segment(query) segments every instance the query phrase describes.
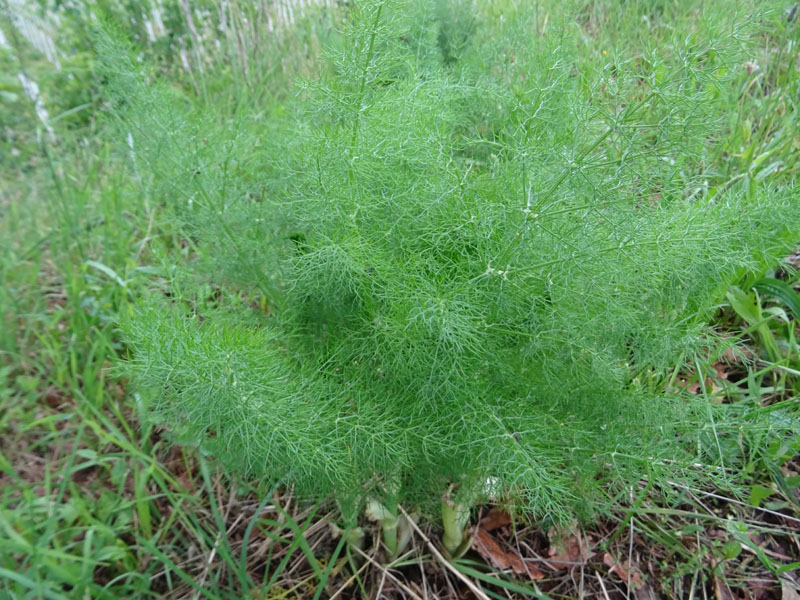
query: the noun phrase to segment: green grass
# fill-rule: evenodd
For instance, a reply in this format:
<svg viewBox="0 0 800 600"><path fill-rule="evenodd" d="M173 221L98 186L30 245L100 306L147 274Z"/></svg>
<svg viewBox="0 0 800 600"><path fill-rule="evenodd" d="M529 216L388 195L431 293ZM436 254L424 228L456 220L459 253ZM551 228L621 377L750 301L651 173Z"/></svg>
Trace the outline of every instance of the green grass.
<svg viewBox="0 0 800 600"><path fill-rule="evenodd" d="M163 187L120 166L118 150L125 138L104 123L101 83L91 59L82 15L71 15L56 43L79 49L56 70L2 19L0 25L14 47L0 50L1 71L14 74L21 69L39 83L57 140L51 141L16 78L3 79L0 118L14 130L0 141L0 426L0 598L328 597L349 580L345 597L377 590L384 575L373 564L349 560L325 519L339 519L330 506L312 507L268 482L248 482L223 476L214 460L191 448L173 447L170 435L144 418L142 401L113 367L126 351L118 325L146 291L187 284L168 266L203 263L195 238L158 199ZM610 516L590 529L606 550L627 561L629 536L653 550L651 584L666 595L713 594L716 579L735 588L760 577L779 589L795 565L798 523L753 508L750 504L799 519L797 376L800 366L791 298L765 291L743 272L738 287L718 308L712 323L718 333L734 338L742 355L696 356L669 374L645 370L635 378L641 389L656 393L668 385L693 386L710 407L731 413L724 428L709 427L703 439L732 472L714 476L694 490L676 489L669 498L646 487L616 495ZM715 138L690 150L704 158L702 195L722 194L733 189L749 195L781 190L796 202L798 77L796 55L800 27L786 18L792 4L778 2L758 20L755 46L729 65L731 82L720 89L713 108L727 120ZM264 106L264 117L281 114L293 78L313 73L319 36L337 42L329 20L301 21L301 32L282 41L285 65L276 67L275 54L254 57L248 66L227 42L193 78L180 68L179 45L139 43L179 94L233 115L241 102ZM580 81L589 95L613 84L614 64L643 68L646 50L701 22L698 3L652 2L623 7L609 1L570 5L583 44ZM447 598L449 582L423 546L416 546L393 572L404 581L418 581L424 564L431 587ZM203 307L223 303L230 309L260 309L260 300L204 281L196 295ZM531 582L515 582L475 563L474 555L462 570L492 593L522 594ZM559 3L540 3L535 28L545 36L567 12ZM573 597L578 593L552 572L539 586L555 597ZM728 497L726 481L744 478L742 505L702 495L709 492ZM192 39L178 10L166 20L193 53ZM612 582L599 557L587 566ZM796 275L785 269L777 275L793 286ZM275 83L272 87L259 83L256 72ZM647 554L637 545L632 556ZM736 420L750 424L740 432Z"/></svg>

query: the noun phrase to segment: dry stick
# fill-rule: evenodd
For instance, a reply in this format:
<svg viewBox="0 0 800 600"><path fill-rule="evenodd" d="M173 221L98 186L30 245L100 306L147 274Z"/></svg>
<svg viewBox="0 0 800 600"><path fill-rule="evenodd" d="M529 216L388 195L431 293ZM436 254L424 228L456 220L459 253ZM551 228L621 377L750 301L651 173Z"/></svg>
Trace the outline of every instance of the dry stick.
<svg viewBox="0 0 800 600"><path fill-rule="evenodd" d="M595 574L603 592L603 594L606 600L610 600L607 590L602 579L600 575L596 570Z"/></svg>
<svg viewBox="0 0 800 600"><path fill-rule="evenodd" d="M236 491L233 487L230 491L228 502L225 508L225 511L223 519L223 523L227 523L229 519L232 508L235 501ZM227 531L228 535L232 531L235 524L235 522ZM222 508L221 501L220 503L220 509ZM238 517L242 517L241 513ZM239 519L237 516L237 521Z"/></svg>
<svg viewBox="0 0 800 600"><path fill-rule="evenodd" d="M690 594L688 600L694 600L696 585L698 577L699 571L695 571L692 579L691 586Z"/></svg>
<svg viewBox="0 0 800 600"><path fill-rule="evenodd" d="M243 520L245 515L244 513L240 513L234 521L228 528L226 533L229 537L233 531L238 524Z"/></svg>
<svg viewBox="0 0 800 600"><path fill-rule="evenodd" d="M705 496L711 497L751 509L766 513L795 522L800 523L800 519L768 509L748 504L737 500L709 492L705 492L701 490L693 489L680 483L669 481L668 484L690 491L694 491Z"/></svg>
<svg viewBox="0 0 800 600"><path fill-rule="evenodd" d="M219 542L219 538L218 538L209 556L202 574L199 586L203 586L207 578L216 553ZM235 496L235 491L231 489L231 496L225 511L225 514L223 520L226 522L230 514L230 510L232 505L232 500ZM240 520L243 515L240 514L236 520L228 529L226 533L229 535L233 529ZM220 480L217 478L218 490L218 505L222 508L221 496L221 487L219 486ZM199 589L195 594L195 598L199 598Z"/></svg>
<svg viewBox="0 0 800 600"><path fill-rule="evenodd" d="M363 570L367 567L368 563L364 563L358 571L354 574L331 596L329 600L333 600L345 590L358 576Z"/></svg>
<svg viewBox="0 0 800 600"><path fill-rule="evenodd" d="M423 600L420 596L415 593L411 588L407 586L398 578L389 571L388 567L380 564L373 558L357 547L353 546L351 549L356 551L360 554L376 567L382 571L384 578L388 576L390 578L408 594L417 600Z"/></svg>
<svg viewBox="0 0 800 600"><path fill-rule="evenodd" d="M445 568L449 570L465 584L476 596L482 600L489 600L488 596L468 578L454 567L438 550L430 540L402 507L398 504L398 509L405 515L412 527L423 539L433 555Z"/></svg>
<svg viewBox="0 0 800 600"><path fill-rule="evenodd" d="M211 551L208 558L204 569L202 575L198 584L198 588L194 596L194 600L198 599L201 592L201 589L204 585L209 573L211 565L213 561L217 551L217 545L220 539L218 539Z"/></svg>
<svg viewBox="0 0 800 600"><path fill-rule="evenodd" d="M428 593L427 582L427 577L426 577L424 564L422 560L418 560L418 565L421 575L422 582L423 586L423 592L426 598L430 597ZM412 540L413 548L415 554L419 553L416 540ZM434 597L438 600L438 596L434 595Z"/></svg>
<svg viewBox="0 0 800 600"><path fill-rule="evenodd" d="M626 593L626 599L629 600L631 593L631 579L633 567L632 562L632 558L634 542L635 516L631 513L630 524L629 549L628 553L627 578L626 584L627 588ZM633 490L631 487L630 499L633 504Z"/></svg>
<svg viewBox="0 0 800 600"><path fill-rule="evenodd" d="M387 578L387 572L388 571L384 570L383 571L377 592L375 594L375 598L380 598Z"/></svg>
<svg viewBox="0 0 800 600"><path fill-rule="evenodd" d="M146 232L144 237L135 255L135 260L138 261L140 255L144 248L150 240L150 235L152 227L154 221L155 207L151 211L149 220Z"/></svg>
<svg viewBox="0 0 800 600"><path fill-rule="evenodd" d="M377 591L374 595L375 598L381 598L382 591L386 581L388 573L388 568L392 567L391 562L389 565L385 565L385 569L380 566L378 567L382 572L381 579ZM373 554L377 552L381 544L381 540L376 537L374 545L372 551ZM367 558L368 562L372 563L372 560L368 557L364 556Z"/></svg>

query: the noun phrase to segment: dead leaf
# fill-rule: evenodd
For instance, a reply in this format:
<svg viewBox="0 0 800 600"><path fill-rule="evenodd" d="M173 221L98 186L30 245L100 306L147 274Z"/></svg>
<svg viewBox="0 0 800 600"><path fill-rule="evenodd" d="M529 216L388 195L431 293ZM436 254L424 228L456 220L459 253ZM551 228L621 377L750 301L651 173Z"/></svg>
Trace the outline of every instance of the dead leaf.
<svg viewBox="0 0 800 600"><path fill-rule="evenodd" d="M490 532L510 524L511 522L511 517L507 512L497 507L492 507L489 511L487 515L480 520L479 526L483 531Z"/></svg>
<svg viewBox="0 0 800 600"><path fill-rule="evenodd" d="M53 409L57 409L65 403L67 399L66 395L58 388L51 385L46 388L42 394L42 399Z"/></svg>
<svg viewBox="0 0 800 600"><path fill-rule="evenodd" d="M603 561L609 568L609 573L617 575L625 584L630 586L637 600L652 600L657 597L651 587L643 578L638 569L623 566L622 564L617 563L609 553L605 553L603 557Z"/></svg>
<svg viewBox="0 0 800 600"><path fill-rule="evenodd" d="M781 578L781 589L782 591L781 600L800 600L800 595L798 586L794 583L785 578Z"/></svg>
<svg viewBox="0 0 800 600"><path fill-rule="evenodd" d="M567 569L582 564L586 563L591 556L590 545L591 547L591 539L587 536L585 540L578 534L572 534L569 530L565 531L559 531L552 528L548 534L551 545L549 551L549 564L554 568L558 570Z"/></svg>
<svg viewBox="0 0 800 600"><path fill-rule="evenodd" d="M719 361L712 364L712 368L714 369L716 379L723 380L729 380L729 374L728 365Z"/></svg>
<svg viewBox="0 0 800 600"><path fill-rule="evenodd" d="M544 578L544 574L531 564L524 561L517 553L505 551L495 539L483 529L478 528L475 532L472 541L472 546L481 556L486 561L495 568L501 570L511 569L516 575L527 575L534 580L540 580Z"/></svg>
<svg viewBox="0 0 800 600"><path fill-rule="evenodd" d="M622 581L627 583L629 580L633 587L640 587L644 585L641 575L638 571L630 571L616 562L610 554L606 553L603 558L604 563L609 567L609 573L616 574Z"/></svg>

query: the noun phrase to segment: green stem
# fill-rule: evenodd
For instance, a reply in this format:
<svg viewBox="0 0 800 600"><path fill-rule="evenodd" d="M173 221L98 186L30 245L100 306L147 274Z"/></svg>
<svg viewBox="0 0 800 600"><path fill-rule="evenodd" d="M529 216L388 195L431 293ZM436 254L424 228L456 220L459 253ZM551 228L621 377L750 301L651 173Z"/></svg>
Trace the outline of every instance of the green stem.
<svg viewBox="0 0 800 600"><path fill-rule="evenodd" d="M457 558L465 553L469 545L469 540L465 535L465 527L469 518L470 511L468 506L453 501L445 496L442 503L442 515L444 530L442 541L445 548L452 558Z"/></svg>
<svg viewBox="0 0 800 600"><path fill-rule="evenodd" d="M398 525L399 521L396 510L391 510L376 500L371 500L368 504L366 510L367 516L371 519L380 523L382 532L382 537L389 554L389 558L392 559L397 556L399 547L398 542Z"/></svg>
<svg viewBox="0 0 800 600"><path fill-rule="evenodd" d="M361 549L363 548L365 536L364 530L360 527L355 527L345 531L344 536L348 545Z"/></svg>
<svg viewBox="0 0 800 600"><path fill-rule="evenodd" d="M397 533L398 525L398 521L396 517L394 520L387 519L381 523L384 545L385 543L391 559L397 555L398 547L398 537Z"/></svg>
<svg viewBox="0 0 800 600"><path fill-rule="evenodd" d="M353 175L352 162L360 124L363 99L365 91L368 71L372 58L374 43L384 3L381 3L377 9L369 41L365 63L363 69L358 95L357 112L354 122L353 131L351 142L349 161L349 178L352 183Z"/></svg>

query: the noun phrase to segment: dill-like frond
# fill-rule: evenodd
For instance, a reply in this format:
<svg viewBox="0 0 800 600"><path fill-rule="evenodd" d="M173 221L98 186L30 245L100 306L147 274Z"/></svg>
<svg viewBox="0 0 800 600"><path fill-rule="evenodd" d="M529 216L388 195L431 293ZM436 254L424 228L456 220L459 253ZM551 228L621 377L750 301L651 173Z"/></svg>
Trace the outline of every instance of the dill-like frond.
<svg viewBox="0 0 800 600"><path fill-rule="evenodd" d="M658 45L643 45L640 56L610 58L604 66L581 59L585 40L571 21L554 18L548 35L531 35L540 26L533 10L467 9L458 3L366 2L349 12L342 39L331 45L318 78L302 86L282 117L266 123L257 119L259 106L241 106L234 115L220 115L214 105L192 104L165 86L145 84L122 52L108 41L110 94L122 124L132 132L139 166L155 194L185 227L201 251L196 267L214 281L266 297L271 315L258 319L208 309L203 324L161 301L124 324L132 355L129 369L157 418L248 476L282 477L307 496L334 496L349 507L383 492L423 509L455 482L465 498L479 498L490 477L532 514L556 519L601 505L599 488L613 489L645 475L675 475L696 460L706 412L685 398L634 391L630 378L646 369L668 369L714 342L705 324L732 281L776 262L796 236L800 207L790 190L721 185L706 153L727 122L720 94L730 93L732 65L746 53L749 34L734 12L726 22L702 21L703 32L661 30Z"/></svg>

